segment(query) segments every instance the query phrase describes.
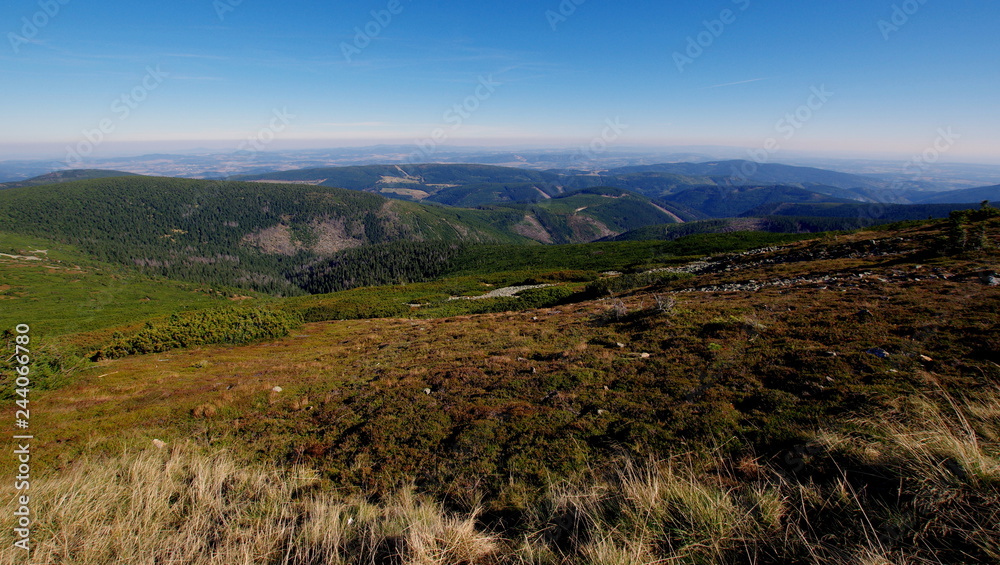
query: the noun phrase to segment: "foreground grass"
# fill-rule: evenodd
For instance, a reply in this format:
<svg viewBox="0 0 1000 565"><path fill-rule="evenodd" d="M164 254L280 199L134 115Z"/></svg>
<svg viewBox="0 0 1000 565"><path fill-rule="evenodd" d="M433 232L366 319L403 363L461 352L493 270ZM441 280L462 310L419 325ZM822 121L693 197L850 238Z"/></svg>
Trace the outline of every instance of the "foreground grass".
<svg viewBox="0 0 1000 565"><path fill-rule="evenodd" d="M1000 392L978 402L950 401L948 411L938 408L940 399L916 398L894 415L894 422L859 422L853 435L818 433L793 471L749 455L734 461L720 451L699 455L690 452L641 464L627 460L591 473L585 483L552 482L544 496L523 511L514 525L485 519L479 506L458 510L407 488L378 499L346 495L323 489L319 473L301 466L285 469L246 464L227 452L207 451L190 443L123 453L116 457L85 457L62 473L38 480L33 488L38 501L31 562L48 563L151 565L161 563L237 565L387 564L440 565L510 564L557 565L575 563L602 565L665 563L818 563L831 564L984 563L1000 561L1000 396ZM19 549L0 548L3 563L17 563ZM3 514L8 521L15 507L8 503Z"/></svg>

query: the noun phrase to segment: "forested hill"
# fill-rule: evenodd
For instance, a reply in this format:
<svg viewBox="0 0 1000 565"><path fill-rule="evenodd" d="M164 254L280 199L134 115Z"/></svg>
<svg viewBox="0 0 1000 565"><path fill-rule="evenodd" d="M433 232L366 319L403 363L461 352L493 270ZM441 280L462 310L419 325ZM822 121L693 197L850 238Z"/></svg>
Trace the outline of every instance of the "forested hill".
<svg viewBox="0 0 1000 565"><path fill-rule="evenodd" d="M118 177L0 191L0 230L59 239L107 261L136 265L167 276L249 287L268 292L293 293L297 291L282 275L313 259L352 247L403 240L425 240L502 243L531 242L509 228L522 221L524 214L513 210L470 210L435 207L389 200L376 194L314 186L207 181L149 177Z"/></svg>
<svg viewBox="0 0 1000 565"><path fill-rule="evenodd" d="M111 170L89 169L74 169L72 170L64 170L52 172L25 180L4 183L0 183L0 189L5 189L29 186L36 186L68 182L79 180L86 180L112 177L131 176L140 176L132 173Z"/></svg>
<svg viewBox="0 0 1000 565"><path fill-rule="evenodd" d="M527 184L531 187L526 193L533 197L546 197L558 194L562 191L556 184L561 176L552 173L507 167L473 164L400 164L317 168L238 176L231 178L236 180L304 183L382 193L393 197L451 204L469 204L469 202L459 202L463 196L456 196L453 189L473 184L474 190L481 190L486 185L502 191L502 185ZM443 191L442 200L437 200L436 195Z"/></svg>

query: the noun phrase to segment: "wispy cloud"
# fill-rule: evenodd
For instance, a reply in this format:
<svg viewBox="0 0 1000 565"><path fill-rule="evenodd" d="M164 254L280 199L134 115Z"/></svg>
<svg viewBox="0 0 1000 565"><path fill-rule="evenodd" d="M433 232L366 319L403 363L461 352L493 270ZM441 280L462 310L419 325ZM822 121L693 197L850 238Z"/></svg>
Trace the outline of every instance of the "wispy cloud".
<svg viewBox="0 0 1000 565"><path fill-rule="evenodd" d="M758 78L740 81L734 82L715 85L706 88L718 88L738 85L752 83L767 80L769 80L768 76L763 78Z"/></svg>
<svg viewBox="0 0 1000 565"><path fill-rule="evenodd" d="M165 57L184 58L193 58L211 60L225 61L230 59L230 57L217 55L203 54L181 53L164 53L163 56Z"/></svg>
<svg viewBox="0 0 1000 565"><path fill-rule="evenodd" d="M322 123L317 125L332 127L386 127L394 125L388 122L382 122L375 121L371 122L364 122L342 123Z"/></svg>
<svg viewBox="0 0 1000 565"><path fill-rule="evenodd" d="M171 74L170 77L171 80L178 80L201 81L222 81L227 79L222 77L210 76L199 76L179 75L175 75Z"/></svg>

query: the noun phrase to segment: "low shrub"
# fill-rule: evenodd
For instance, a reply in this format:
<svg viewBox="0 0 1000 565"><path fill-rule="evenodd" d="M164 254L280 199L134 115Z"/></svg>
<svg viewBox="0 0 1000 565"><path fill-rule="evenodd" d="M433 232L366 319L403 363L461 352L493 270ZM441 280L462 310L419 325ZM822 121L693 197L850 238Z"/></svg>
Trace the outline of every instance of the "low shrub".
<svg viewBox="0 0 1000 565"><path fill-rule="evenodd" d="M177 348L214 344L242 344L287 336L293 328L301 325L301 319L291 313L260 308L226 308L171 315L168 319L147 322L143 328L130 335L115 333L110 343L92 354L91 360L111 359L136 354L155 353Z"/></svg>

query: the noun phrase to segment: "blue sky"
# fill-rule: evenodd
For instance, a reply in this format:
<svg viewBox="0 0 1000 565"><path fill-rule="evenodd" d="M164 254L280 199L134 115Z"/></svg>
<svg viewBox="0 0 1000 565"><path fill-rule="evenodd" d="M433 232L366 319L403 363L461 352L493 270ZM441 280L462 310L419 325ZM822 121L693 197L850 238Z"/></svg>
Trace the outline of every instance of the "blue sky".
<svg viewBox="0 0 1000 565"><path fill-rule="evenodd" d="M628 126L609 141L620 146L725 145L760 148L771 139L783 150L910 156L934 145L942 128L954 134L944 160L1000 161L1000 114L995 107L1000 89L1000 4L992 0L846 0L831 3L781 0L645 1L570 0L493 2L414 0L328 1L188 0L154 3L114 0L9 0L0 8L1 156L65 152L63 148L95 140L95 154L121 153L132 147L172 149L206 147L235 151L249 136L276 148L408 143L435 138L439 144L510 145L579 145L607 133L608 119ZM370 39L357 37L356 28L376 32Z"/></svg>

